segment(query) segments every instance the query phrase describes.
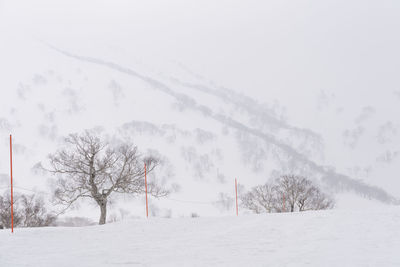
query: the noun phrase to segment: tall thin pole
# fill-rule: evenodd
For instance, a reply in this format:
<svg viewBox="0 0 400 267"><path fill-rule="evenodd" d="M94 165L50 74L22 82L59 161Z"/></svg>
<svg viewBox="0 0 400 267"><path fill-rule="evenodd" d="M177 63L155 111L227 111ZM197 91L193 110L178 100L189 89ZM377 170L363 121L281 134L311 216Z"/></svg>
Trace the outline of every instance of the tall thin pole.
<svg viewBox="0 0 400 267"><path fill-rule="evenodd" d="M11 186L11 230L13 234L14 221L13 214L13 172L12 155L12 136L10 133L10 168Z"/></svg>
<svg viewBox="0 0 400 267"><path fill-rule="evenodd" d="M238 217L238 200L237 185L237 180L235 177L235 187L236 201L236 214Z"/></svg>
<svg viewBox="0 0 400 267"><path fill-rule="evenodd" d="M146 201L146 216L148 219L148 198L147 193L148 195L147 182L147 168L146 164L144 165L145 169L145 185Z"/></svg>

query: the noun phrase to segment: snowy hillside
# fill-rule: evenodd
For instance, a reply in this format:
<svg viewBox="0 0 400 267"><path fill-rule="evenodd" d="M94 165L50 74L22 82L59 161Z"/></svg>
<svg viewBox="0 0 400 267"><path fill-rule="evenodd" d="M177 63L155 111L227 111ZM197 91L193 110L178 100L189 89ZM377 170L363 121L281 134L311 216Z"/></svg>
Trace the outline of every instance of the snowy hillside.
<svg viewBox="0 0 400 267"><path fill-rule="evenodd" d="M78 228L66 228L18 229L13 236L9 231L0 230L0 266L33 266L37 267L58 266L76 266L250 266L400 266L400 257L398 250L400 243L400 235L398 228L400 221L400 211L397 207L362 211L325 211L285 214L256 215L237 217L156 219L127 221L101 226Z"/></svg>
<svg viewBox="0 0 400 267"><path fill-rule="evenodd" d="M222 2L143 1L143 3L127 1L78 1L63 1L57 4L43 0L39 4L26 1L0 1L0 83L2 95L0 99L0 163L0 190L7 190L9 181L8 136L11 132L15 139L15 191L27 192L31 190L50 198L51 176L38 168L47 164L47 155L59 148L65 135L93 128L111 140L132 140L143 153L157 155L164 163L150 179L158 179L176 191L169 200L151 201L153 215L177 217L195 212L204 215L232 214L232 205L223 210L214 205L220 196L232 198L234 178L247 188L286 173L303 174L317 183L327 192L336 196L340 207L354 206L359 209L359 197L388 204L398 204L399 194L400 150L399 87L396 68L400 58L398 51L399 39L391 34L400 23L395 9L372 4L363 7L362 1L342 2L348 12L343 13L340 5L315 3L311 6L299 3L248 4L244 1ZM143 215L142 200L123 195L113 201L112 210L129 209L132 215ZM77 212L96 219L97 207L95 213ZM332 40L340 40L332 47Z"/></svg>

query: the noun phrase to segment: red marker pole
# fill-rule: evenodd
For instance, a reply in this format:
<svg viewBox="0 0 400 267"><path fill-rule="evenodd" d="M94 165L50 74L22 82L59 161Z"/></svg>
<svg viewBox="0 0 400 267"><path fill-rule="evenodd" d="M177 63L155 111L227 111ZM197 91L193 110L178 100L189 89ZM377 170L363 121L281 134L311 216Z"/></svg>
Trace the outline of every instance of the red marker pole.
<svg viewBox="0 0 400 267"><path fill-rule="evenodd" d="M13 222L14 224L13 215L13 174L12 153L12 135L10 135L10 168L11 186L11 230L13 234Z"/></svg>
<svg viewBox="0 0 400 267"><path fill-rule="evenodd" d="M238 217L238 200L237 185L237 180L235 177L235 186L236 200L236 214Z"/></svg>
<svg viewBox="0 0 400 267"><path fill-rule="evenodd" d="M146 164L144 165L145 169L145 185L146 201L146 216L148 219L148 198L147 193L148 195L147 186L147 168Z"/></svg>

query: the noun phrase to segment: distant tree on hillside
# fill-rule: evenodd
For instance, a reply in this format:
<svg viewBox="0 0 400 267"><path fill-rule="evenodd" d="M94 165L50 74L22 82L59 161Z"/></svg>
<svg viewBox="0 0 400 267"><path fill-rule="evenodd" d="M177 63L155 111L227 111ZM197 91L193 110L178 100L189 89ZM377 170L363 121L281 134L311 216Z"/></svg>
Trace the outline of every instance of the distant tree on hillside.
<svg viewBox="0 0 400 267"><path fill-rule="evenodd" d="M83 217L64 217L64 218L57 220L56 224L57 226L72 227L78 227L87 226L96 225L96 222L93 222L91 219Z"/></svg>
<svg viewBox="0 0 400 267"><path fill-rule="evenodd" d="M217 208L222 212L231 210L233 208L234 204L233 205L234 199L234 198L228 194L221 192L218 194L218 198L217 201L213 202L213 205Z"/></svg>
<svg viewBox="0 0 400 267"><path fill-rule="evenodd" d="M65 141L67 146L54 154L50 155L50 171L58 177L54 194L57 202L64 205L68 208L78 200L82 198L88 198L93 199L100 209L100 215L99 224L106 224L107 202L111 194L116 193L120 193L141 194L145 192L144 178L145 174L144 164L146 163L148 173L152 172L158 163L157 159L150 157L143 158L139 153L136 146L127 143L116 146L112 146L90 132L87 131L82 134L71 134ZM151 181L148 185L148 193L156 197L160 197L168 195L168 191Z"/></svg>
<svg viewBox="0 0 400 267"><path fill-rule="evenodd" d="M334 201L326 195L315 185L308 179L304 177L293 175L284 175L275 180L274 184L266 184L253 187L250 191L240 196L242 206L256 213L269 212L283 212L287 211L291 212L298 211L315 210L328 209L334 207Z"/></svg>

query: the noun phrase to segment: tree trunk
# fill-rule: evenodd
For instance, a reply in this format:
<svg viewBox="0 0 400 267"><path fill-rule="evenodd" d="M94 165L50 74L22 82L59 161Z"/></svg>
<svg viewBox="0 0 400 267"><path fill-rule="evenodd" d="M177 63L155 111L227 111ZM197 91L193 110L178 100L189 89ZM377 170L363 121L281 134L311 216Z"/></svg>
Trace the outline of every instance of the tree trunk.
<svg viewBox="0 0 400 267"><path fill-rule="evenodd" d="M107 199L103 199L98 202L98 203L100 207L101 215L100 213L99 225L104 225L106 223L107 207Z"/></svg>

